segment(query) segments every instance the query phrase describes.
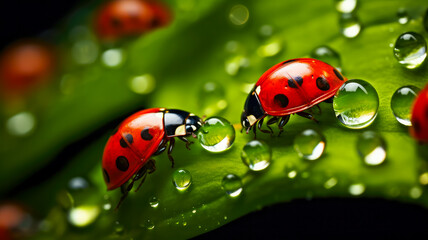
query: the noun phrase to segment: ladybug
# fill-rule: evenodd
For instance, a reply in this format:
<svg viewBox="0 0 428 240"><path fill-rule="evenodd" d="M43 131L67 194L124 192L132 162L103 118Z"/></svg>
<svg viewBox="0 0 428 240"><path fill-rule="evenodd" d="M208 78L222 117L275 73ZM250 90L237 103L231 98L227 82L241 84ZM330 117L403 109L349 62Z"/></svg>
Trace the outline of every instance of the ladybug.
<svg viewBox="0 0 428 240"><path fill-rule="evenodd" d="M118 205L118 207L132 187L134 182L142 178L139 188L143 182L147 173L152 173L155 169L155 164L151 157L160 154L168 148L168 157L174 167L174 160L171 155L175 142L175 137L185 142L188 149L191 143L184 137L192 135L202 126L202 119L191 113L182 110L159 108L153 108L140 111L130 116L123 121L109 138L105 147L102 160L102 169L105 182L107 186L107 190L112 190L121 187L123 195ZM128 180L132 181L127 185Z"/></svg>
<svg viewBox="0 0 428 240"><path fill-rule="evenodd" d="M113 0L102 6L95 18L95 29L100 38L107 40L114 40L118 38L138 35L168 24L171 20L171 15L169 10L167 7L160 3L152 1L138 0Z"/></svg>
<svg viewBox="0 0 428 240"><path fill-rule="evenodd" d="M412 126L410 130L412 136L421 142L428 142L428 83L423 90L419 92L419 93L413 104L412 111L411 120Z"/></svg>
<svg viewBox="0 0 428 240"><path fill-rule="evenodd" d="M258 129L263 132L272 134L273 132L269 125L277 123L281 134L283 130L283 126L289 121L290 114L294 114L317 121L311 114L304 111L324 101L331 102L332 98L340 87L347 79L336 69L330 65L319 60L308 58L298 58L289 60L279 63L272 67L263 74L257 82L247 97L241 117L241 123L244 130L245 128L248 134L252 127L255 135L256 131L255 123ZM261 129L265 116L273 116L267 123L268 130Z"/></svg>

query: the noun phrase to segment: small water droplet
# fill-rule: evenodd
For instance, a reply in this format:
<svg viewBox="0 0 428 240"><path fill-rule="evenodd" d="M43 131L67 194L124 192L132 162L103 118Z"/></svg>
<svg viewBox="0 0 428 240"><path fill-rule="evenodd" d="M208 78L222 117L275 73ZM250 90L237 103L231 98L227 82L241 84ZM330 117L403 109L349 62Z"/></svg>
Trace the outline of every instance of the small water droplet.
<svg viewBox="0 0 428 240"><path fill-rule="evenodd" d="M311 51L311 57L322 61L327 63L333 66L339 70L340 72L341 70L341 60L340 56L335 50L328 46L320 46Z"/></svg>
<svg viewBox="0 0 428 240"><path fill-rule="evenodd" d="M226 216L224 216L224 220L227 220L229 218Z"/></svg>
<svg viewBox="0 0 428 240"><path fill-rule="evenodd" d="M277 37L272 37L264 41L262 45L258 47L257 52L257 54L261 57L272 57L278 54L282 50L282 46L283 44L281 39Z"/></svg>
<svg viewBox="0 0 428 240"><path fill-rule="evenodd" d="M333 107L337 118L345 127L353 129L360 129L369 126L375 119L377 115L379 104L379 97L374 87L369 83L363 80L358 79L354 79L346 82L342 85L334 97L333 102Z"/></svg>
<svg viewBox="0 0 428 240"><path fill-rule="evenodd" d="M351 13L346 13L342 14L339 21L340 29L341 32L344 37L349 38L354 38L358 36L361 31L361 25L358 18L355 14Z"/></svg>
<svg viewBox="0 0 428 240"><path fill-rule="evenodd" d="M229 13L229 20L233 23L231 24L237 25L239 26L244 24L248 21L249 17L249 11L247 7L241 4L239 4L232 7Z"/></svg>
<svg viewBox="0 0 428 240"><path fill-rule="evenodd" d="M395 43L394 50L394 55L395 57L401 65L409 69L414 69L422 65L422 64L426 58L427 54L427 45L424 37L417 33L413 32L407 32L400 35L397 39Z"/></svg>
<svg viewBox="0 0 428 240"><path fill-rule="evenodd" d="M159 205L159 200L154 196L149 199L149 203L152 208L157 208Z"/></svg>
<svg viewBox="0 0 428 240"><path fill-rule="evenodd" d="M225 192L231 197L233 198L237 197L242 193L243 189L242 182L240 177L234 174L227 174L222 180L222 187Z"/></svg>
<svg viewBox="0 0 428 240"><path fill-rule="evenodd" d="M419 180L420 184L424 185L428 185L428 172L426 172L422 173L419 177Z"/></svg>
<svg viewBox="0 0 428 240"><path fill-rule="evenodd" d="M198 138L199 142L203 148L210 152L223 152L231 148L234 142L235 138L235 130L233 126L230 122L225 119L221 117L210 117L204 121L204 124L200 128L197 133Z"/></svg>
<svg viewBox="0 0 428 240"><path fill-rule="evenodd" d="M104 200L102 206L102 207L104 211L108 211L112 210L112 204L113 204L111 199L109 195L104 195Z"/></svg>
<svg viewBox="0 0 428 240"><path fill-rule="evenodd" d="M241 68L243 68L248 67L250 63L249 60L249 59L242 55L236 55L229 58L225 61L225 70L229 75L233 76L237 75L237 74Z"/></svg>
<svg viewBox="0 0 428 240"><path fill-rule="evenodd" d="M74 43L72 47L71 48L71 53L74 60L77 64L85 65L93 63L97 59L98 53L98 46L94 41L87 39L83 40L80 40Z"/></svg>
<svg viewBox="0 0 428 240"><path fill-rule="evenodd" d="M124 54L122 49L109 49L105 51L104 51L101 57L102 61L103 64L107 67L113 68L121 66L124 61Z"/></svg>
<svg viewBox="0 0 428 240"><path fill-rule="evenodd" d="M115 221L114 226L114 232L119 235L122 235L123 234L125 229L123 225L118 221Z"/></svg>
<svg viewBox="0 0 428 240"><path fill-rule="evenodd" d="M352 12L356 9L357 5L357 0L335 0L335 3L337 11L343 13L348 13Z"/></svg>
<svg viewBox="0 0 428 240"><path fill-rule="evenodd" d="M88 188L89 187L89 183L88 182L85 178L81 177L75 177L70 180L69 179L68 185L69 189L73 191L80 191Z"/></svg>
<svg viewBox="0 0 428 240"><path fill-rule="evenodd" d="M332 177L328 179L324 184L324 188L329 189L333 188L338 182L336 178Z"/></svg>
<svg viewBox="0 0 428 240"><path fill-rule="evenodd" d="M376 166L380 165L385 162L386 156L386 143L382 136L375 132L371 131L366 131L359 135L357 142L357 150L359 155L365 164L369 166Z"/></svg>
<svg viewBox="0 0 428 240"><path fill-rule="evenodd" d="M200 229L203 227L200 225L197 227Z"/></svg>
<svg viewBox="0 0 428 240"><path fill-rule="evenodd" d="M408 13L407 13L406 9L399 9L397 12L398 21L400 24L404 24L408 23L409 19Z"/></svg>
<svg viewBox="0 0 428 240"><path fill-rule="evenodd" d="M184 191L188 189L192 182L192 178L191 174L188 170L182 169L177 169L173 174L173 183L176 189L180 191Z"/></svg>
<svg viewBox="0 0 428 240"><path fill-rule="evenodd" d="M288 175L287 173L288 178L293 179L297 176L297 171L295 170L291 170L293 171L288 172Z"/></svg>
<svg viewBox="0 0 428 240"><path fill-rule="evenodd" d="M417 93L421 90L417 87L413 86L409 85L410 86L405 86L398 88L391 98L391 108L394 115L398 122L406 126L410 126L412 125L410 120L411 116L411 110L413 102L417 95Z"/></svg>
<svg viewBox="0 0 428 240"><path fill-rule="evenodd" d="M131 78L129 82L129 86L132 91L138 94L147 94L152 92L155 88L156 83L155 79L152 75L148 74L145 74L137 76Z"/></svg>
<svg viewBox="0 0 428 240"><path fill-rule="evenodd" d="M260 35L263 37L270 37L273 33L273 27L270 25L262 25L259 30Z"/></svg>
<svg viewBox="0 0 428 240"><path fill-rule="evenodd" d="M409 192L410 197L414 199L416 199L420 198L423 192L422 188L418 187L420 186L414 186L416 187L412 187Z"/></svg>
<svg viewBox="0 0 428 240"><path fill-rule="evenodd" d="M192 213L194 213L194 215L197 211L195 208L193 211L192 209Z"/></svg>
<svg viewBox="0 0 428 240"><path fill-rule="evenodd" d="M361 183L355 183L357 184L353 184L349 186L348 190L351 195L356 196L363 194L365 190L365 185Z"/></svg>
<svg viewBox="0 0 428 240"><path fill-rule="evenodd" d="M36 123L36 119L34 115L32 113L24 111L16 114L9 118L6 123L6 129L8 133L14 136L18 136L20 137L27 136L32 133L35 127Z"/></svg>
<svg viewBox="0 0 428 240"><path fill-rule="evenodd" d="M185 220L182 224L182 226L187 226L187 222Z"/></svg>
<svg viewBox="0 0 428 240"><path fill-rule="evenodd" d="M153 230L155 227L155 225L153 221L149 219L147 219L144 224L143 224L146 229L149 230Z"/></svg>
<svg viewBox="0 0 428 240"><path fill-rule="evenodd" d="M221 113L228 108L228 104L225 98L225 91L224 87L220 84L216 82L205 82L201 87L199 91L199 95L198 100L199 106L205 116L210 116Z"/></svg>
<svg viewBox="0 0 428 240"><path fill-rule="evenodd" d="M307 129L295 136L294 142L294 149L298 154L300 158L307 160L315 160L319 159L322 155L324 151L326 144L326 140L323 134L320 133L315 130L311 129Z"/></svg>
<svg viewBox="0 0 428 240"><path fill-rule="evenodd" d="M94 223L98 216L99 216L100 210L98 206L94 205L82 205L70 209L68 213L68 222L72 225L76 227L85 227Z"/></svg>
<svg viewBox="0 0 428 240"><path fill-rule="evenodd" d="M252 140L245 145L241 153L241 158L244 164L248 166L250 170L255 171L260 171L266 169L270 164L272 153L271 149L269 145L262 141L256 140Z"/></svg>

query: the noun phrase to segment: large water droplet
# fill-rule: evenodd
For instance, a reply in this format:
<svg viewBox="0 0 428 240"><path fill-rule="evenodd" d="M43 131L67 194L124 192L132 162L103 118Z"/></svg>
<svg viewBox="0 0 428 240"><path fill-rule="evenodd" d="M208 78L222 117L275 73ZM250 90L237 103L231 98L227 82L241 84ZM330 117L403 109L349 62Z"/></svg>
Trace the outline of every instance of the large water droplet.
<svg viewBox="0 0 428 240"><path fill-rule="evenodd" d="M228 174L223 178L222 183L222 187L227 194L231 197L233 198L238 197L241 193L243 189L242 184L241 178L238 176L234 174Z"/></svg>
<svg viewBox="0 0 428 240"><path fill-rule="evenodd" d="M379 104L379 98L377 93L373 86L364 80L354 79L346 82L342 85L334 97L333 102L333 106L336 116L342 124L348 128L355 129L363 128L369 126L375 119L377 115Z"/></svg>
<svg viewBox="0 0 428 240"><path fill-rule="evenodd" d="M121 66L124 60L124 54L122 49L109 49L105 51L104 51L101 57L103 64L107 67L108 67L112 68Z"/></svg>
<svg viewBox="0 0 428 240"><path fill-rule="evenodd" d="M363 194L365 190L365 185L361 183L357 183L350 185L348 189L349 193L354 196L357 196Z"/></svg>
<svg viewBox="0 0 428 240"><path fill-rule="evenodd" d="M21 112L9 118L6 123L6 129L9 134L16 136L20 136L20 137L29 135L34 130L36 123L36 119L34 115L32 113L28 112Z"/></svg>
<svg viewBox="0 0 428 240"><path fill-rule="evenodd" d="M351 13L345 13L340 16L339 24L340 26L340 30L343 36L347 38L354 38L358 36L362 28L358 18L355 14Z"/></svg>
<svg viewBox="0 0 428 240"><path fill-rule="evenodd" d="M400 35L397 39L395 43L394 50L394 55L400 64L405 67L409 69L413 69L418 67L422 65L422 64L426 58L427 54L427 45L424 37L417 33L413 32L407 32Z"/></svg>
<svg viewBox="0 0 428 240"><path fill-rule="evenodd" d="M295 136L294 142L294 149L302 159L309 160L316 160L320 158L324 151L326 144L326 140L324 136L320 133L312 129L307 129Z"/></svg>
<svg viewBox="0 0 428 240"><path fill-rule="evenodd" d="M405 86L401 87L397 90L396 91L391 98L391 108L394 115L397 120L397 121L406 126L411 126L411 120L410 122L411 114L411 110L413 102L417 95L417 94L420 90L420 89L414 86L408 85L410 86Z"/></svg>
<svg viewBox="0 0 428 240"><path fill-rule="evenodd" d="M72 208L68 213L68 220L70 224L76 227L85 227L95 222L95 221L99 215L100 211L100 208L96 205L83 205Z"/></svg>
<svg viewBox="0 0 428 240"><path fill-rule="evenodd" d="M252 140L245 145L241 153L241 158L244 164L248 166L251 170L256 171L260 171L266 169L269 165L271 160L272 152L270 146L266 143L262 141L256 140Z"/></svg>
<svg viewBox="0 0 428 240"><path fill-rule="evenodd" d="M409 17L407 12L406 9L400 9L397 11L397 15L398 21L400 24L405 24L409 21Z"/></svg>
<svg viewBox="0 0 428 240"><path fill-rule="evenodd" d="M149 199L149 203L152 208L157 208L159 205L159 200L154 196Z"/></svg>
<svg viewBox="0 0 428 240"><path fill-rule="evenodd" d="M342 13L348 13L352 12L356 9L357 5L357 0L335 0L336 10Z"/></svg>
<svg viewBox="0 0 428 240"><path fill-rule="evenodd" d="M340 72L341 70L341 62L340 55L333 49L328 46L320 46L311 51L311 57L322 61L327 63L333 66L339 70Z"/></svg>
<svg viewBox="0 0 428 240"><path fill-rule="evenodd" d="M200 128L197 133L198 138L199 142L203 148L210 152L222 152L227 150L231 147L234 142L235 138L235 130L233 126L230 122L223 118L219 117L210 117L204 121L204 124Z"/></svg>
<svg viewBox="0 0 428 240"><path fill-rule="evenodd" d="M247 7L241 4L239 4L232 7L229 13L229 20L235 25L242 25L246 23L248 21L249 17L249 11Z"/></svg>
<svg viewBox="0 0 428 240"><path fill-rule="evenodd" d="M357 142L357 150L359 155L365 164L371 166L376 166L381 164L385 161L386 157L386 143L384 139L378 133L371 131L366 131L359 135Z"/></svg>
<svg viewBox="0 0 428 240"><path fill-rule="evenodd" d="M182 191L184 191L188 189L192 182L192 178L191 174L188 170L182 169L177 169L173 174L173 184L177 190Z"/></svg>
<svg viewBox="0 0 428 240"><path fill-rule="evenodd" d="M221 113L227 108L228 104L225 98L225 90L223 86L218 83L214 82L205 82L201 87L199 91L199 105L204 115L210 116Z"/></svg>
<svg viewBox="0 0 428 240"><path fill-rule="evenodd" d="M129 86L132 91L138 94L147 94L152 92L155 88L156 83L155 79L152 75L148 74L145 74L137 76L131 78L129 82Z"/></svg>

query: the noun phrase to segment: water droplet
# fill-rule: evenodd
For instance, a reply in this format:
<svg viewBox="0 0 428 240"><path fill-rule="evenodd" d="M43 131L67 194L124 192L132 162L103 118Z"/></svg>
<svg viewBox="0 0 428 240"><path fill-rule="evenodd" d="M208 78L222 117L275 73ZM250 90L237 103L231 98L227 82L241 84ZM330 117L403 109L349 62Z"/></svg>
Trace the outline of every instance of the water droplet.
<svg viewBox="0 0 428 240"><path fill-rule="evenodd" d="M71 52L72 56L76 63L83 65L89 64L93 63L96 59L98 55L98 47L97 45L94 41L87 39L83 40L80 40L74 43L71 49Z"/></svg>
<svg viewBox="0 0 428 240"><path fill-rule="evenodd" d="M340 72L341 70L341 59L339 54L333 49L328 46L320 46L311 51L311 57L322 61L327 63L333 66L339 70Z"/></svg>
<svg viewBox="0 0 428 240"><path fill-rule="evenodd" d="M184 191L188 189L192 182L192 177L190 172L184 169L177 169L173 174L173 183L177 190L182 191Z"/></svg>
<svg viewBox="0 0 428 240"><path fill-rule="evenodd" d="M404 24L408 23L409 19L408 13L407 13L406 9L399 9L397 12L398 21L400 24Z"/></svg>
<svg viewBox="0 0 428 240"><path fill-rule="evenodd" d="M36 119L34 115L32 113L24 111L17 114L9 118L6 123L6 129L8 133L14 136L20 136L18 137L27 136L34 131L34 130L36 123Z"/></svg>
<svg viewBox="0 0 428 240"><path fill-rule="evenodd" d="M220 84L215 82L205 82L201 87L199 91L199 100L198 102L203 114L207 116L211 116L223 112L227 108L228 104L225 98L225 91L224 87Z"/></svg>
<svg viewBox="0 0 428 240"><path fill-rule="evenodd" d="M132 91L138 94L147 94L152 92L155 88L156 83L155 79L152 75L148 74L145 74L137 76L131 78L129 82L129 86Z"/></svg>
<svg viewBox="0 0 428 240"><path fill-rule="evenodd" d="M333 106L336 116L342 124L348 128L355 129L360 129L369 126L375 119L377 115L379 104L379 98L377 92L371 84L363 80L358 79L354 79L346 82L342 85L334 97L333 102Z"/></svg>
<svg viewBox="0 0 428 240"><path fill-rule="evenodd" d="M264 25L260 27L259 32L262 37L270 37L273 33L273 27L270 25Z"/></svg>
<svg viewBox="0 0 428 240"><path fill-rule="evenodd" d="M330 178L324 183L324 187L327 189L330 189L334 187L338 182L336 178L332 177Z"/></svg>
<svg viewBox="0 0 428 240"><path fill-rule="evenodd" d="M256 140L252 140L245 145L241 153L241 158L244 164L248 166L252 171L260 171L266 169L270 164L272 153L271 149L269 145L262 141Z"/></svg>
<svg viewBox="0 0 428 240"><path fill-rule="evenodd" d="M193 212L191 213L196 213L198 211L195 209L191 211Z"/></svg>
<svg viewBox="0 0 428 240"><path fill-rule="evenodd" d="M365 185L361 183L355 183L357 184L353 184L349 186L348 190L351 195L356 196L363 194L365 190Z"/></svg>
<svg viewBox="0 0 428 240"><path fill-rule="evenodd" d="M182 226L187 226L187 222L185 220L182 224Z"/></svg>
<svg viewBox="0 0 428 240"><path fill-rule="evenodd" d="M410 86L405 86L401 87L397 90L396 91L391 98L391 108L394 115L398 122L406 126L410 126L412 125L410 120L411 116L411 110L413 102L417 95L417 94L420 90L420 89L414 86L408 85Z"/></svg>
<svg viewBox="0 0 428 240"><path fill-rule="evenodd" d="M222 187L225 192L231 197L233 198L237 197L242 193L243 189L242 182L240 177L234 174L227 174L222 180Z"/></svg>
<svg viewBox="0 0 428 240"><path fill-rule="evenodd" d="M123 234L125 229L124 227L119 221L115 221L114 228L114 232L119 235L122 235Z"/></svg>
<svg viewBox="0 0 428 240"><path fill-rule="evenodd" d="M221 117L210 117L204 121L204 124L200 128L197 133L198 138L199 142L203 148L210 152L222 152L228 150L233 145L235 138L235 130L233 126L230 122L225 119Z"/></svg>
<svg viewBox="0 0 428 240"><path fill-rule="evenodd" d="M145 228L149 230L153 230L155 227L155 225L153 221L149 219L147 219L144 224L143 224Z"/></svg>
<svg viewBox="0 0 428 240"><path fill-rule="evenodd" d="M159 200L154 196L149 199L149 203L152 208L157 208L159 205Z"/></svg>
<svg viewBox="0 0 428 240"><path fill-rule="evenodd" d="M100 208L96 205L83 205L72 208L68 213L68 222L72 225L76 227L85 227L95 222L95 221L99 215L100 211Z"/></svg>
<svg viewBox="0 0 428 240"><path fill-rule="evenodd" d="M337 11L341 12L342 13L348 13L352 12L356 9L357 5L357 0L335 0L336 7Z"/></svg>
<svg viewBox="0 0 428 240"><path fill-rule="evenodd" d="M386 143L382 136L375 132L371 131L366 131L359 135L357 142L357 150L359 155L365 164L371 166L377 166L385 162L386 156Z"/></svg>
<svg viewBox="0 0 428 240"><path fill-rule="evenodd" d="M229 218L226 216L224 216L224 220L227 220Z"/></svg>
<svg viewBox="0 0 428 240"><path fill-rule="evenodd" d="M288 175L287 173L288 178L293 179L297 176L297 171L295 170L291 170L293 171L288 172Z"/></svg>
<svg viewBox="0 0 428 240"><path fill-rule="evenodd" d="M257 54L261 57L271 57L277 55L282 49L282 41L280 38L276 37L272 37L268 39L262 44L262 45L258 47L257 52Z"/></svg>
<svg viewBox="0 0 428 240"><path fill-rule="evenodd" d="M344 37L349 38L354 38L358 36L361 31L361 25L358 18L355 14L351 13L346 13L342 14L339 21L340 29L341 32Z"/></svg>
<svg viewBox="0 0 428 240"><path fill-rule="evenodd" d="M89 184L85 178L81 177L75 177L70 180L69 179L68 185L69 189L71 189L73 191L79 191L85 189L89 187Z"/></svg>
<svg viewBox="0 0 428 240"><path fill-rule="evenodd" d="M428 185L428 172L426 172L422 173L419 177L419 180L420 184L424 185Z"/></svg>
<svg viewBox="0 0 428 240"><path fill-rule="evenodd" d="M397 39L395 43L394 50L394 55L400 64L405 67L409 69L414 69L422 65L422 64L426 58L427 54L427 45L424 37L417 33L413 32L407 32L400 35Z"/></svg>
<svg viewBox="0 0 428 240"><path fill-rule="evenodd" d="M422 195L423 191L420 187L416 186L414 187L412 187L409 192L410 197L414 199L418 199Z"/></svg>
<svg viewBox="0 0 428 240"><path fill-rule="evenodd" d="M236 55L229 58L225 61L225 70L229 75L233 76L237 75L237 74L241 68L244 68L249 66L249 59L244 56L240 55Z"/></svg>
<svg viewBox="0 0 428 240"><path fill-rule="evenodd" d="M326 144L326 140L324 135L312 129L307 129L295 136L294 142L294 149L302 159L309 160L316 160L320 158L324 151Z"/></svg>
<svg viewBox="0 0 428 240"><path fill-rule="evenodd" d="M248 21L249 17L249 11L247 7L241 4L239 4L232 7L229 13L229 20L235 25L242 25L246 23Z"/></svg>
<svg viewBox="0 0 428 240"><path fill-rule="evenodd" d="M112 68L121 66L124 60L124 55L122 49L109 49L105 51L104 51L101 57L103 63L106 67L110 67Z"/></svg>

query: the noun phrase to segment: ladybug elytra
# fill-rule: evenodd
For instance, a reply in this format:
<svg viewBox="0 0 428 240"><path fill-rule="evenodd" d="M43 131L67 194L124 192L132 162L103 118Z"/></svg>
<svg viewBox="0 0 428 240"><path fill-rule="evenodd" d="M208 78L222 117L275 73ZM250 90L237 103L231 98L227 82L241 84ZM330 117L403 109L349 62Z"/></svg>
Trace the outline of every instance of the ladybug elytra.
<svg viewBox="0 0 428 240"><path fill-rule="evenodd" d="M426 85L424 89L420 91L418 95L413 104L412 111L411 120L412 126L410 129L412 136L421 142L428 142L428 85Z"/></svg>

